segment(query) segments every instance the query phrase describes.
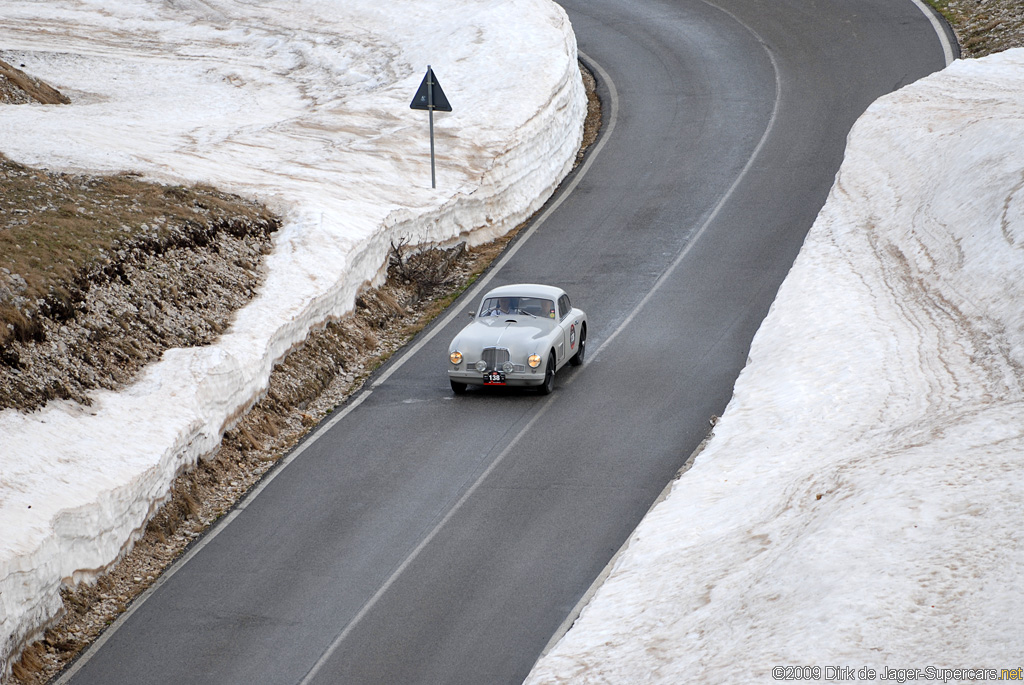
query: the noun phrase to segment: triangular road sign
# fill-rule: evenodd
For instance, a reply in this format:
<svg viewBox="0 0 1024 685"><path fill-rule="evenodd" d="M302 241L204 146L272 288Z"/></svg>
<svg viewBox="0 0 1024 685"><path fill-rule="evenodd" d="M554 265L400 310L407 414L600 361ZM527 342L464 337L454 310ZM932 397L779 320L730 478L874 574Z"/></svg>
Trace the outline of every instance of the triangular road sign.
<svg viewBox="0 0 1024 685"><path fill-rule="evenodd" d="M452 109L446 97L431 68L428 66L427 71L409 107L413 109L451 112Z"/></svg>

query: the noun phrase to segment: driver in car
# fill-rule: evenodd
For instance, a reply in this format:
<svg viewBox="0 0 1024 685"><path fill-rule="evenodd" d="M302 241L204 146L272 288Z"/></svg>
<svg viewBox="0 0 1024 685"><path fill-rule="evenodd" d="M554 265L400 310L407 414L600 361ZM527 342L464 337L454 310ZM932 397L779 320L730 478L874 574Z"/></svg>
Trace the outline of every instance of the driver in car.
<svg viewBox="0 0 1024 685"><path fill-rule="evenodd" d="M512 310L511 299L506 297L507 298L498 298L497 305L486 311L481 315L486 316L501 316L510 314Z"/></svg>

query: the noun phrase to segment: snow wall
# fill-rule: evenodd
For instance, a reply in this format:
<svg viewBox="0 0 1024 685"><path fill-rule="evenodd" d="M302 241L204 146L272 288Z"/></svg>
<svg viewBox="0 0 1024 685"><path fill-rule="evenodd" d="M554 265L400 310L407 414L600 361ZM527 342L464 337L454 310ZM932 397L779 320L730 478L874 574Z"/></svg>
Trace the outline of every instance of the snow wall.
<svg viewBox="0 0 1024 685"><path fill-rule="evenodd" d="M943 681L940 668L1019 668L1024 621L1022 514L1024 502L1024 48L953 65L875 102L853 127L835 184L751 349L750 358L711 440L664 500L648 514L573 628L535 667L527 683L771 683L787 675L772 668L806 665L821 671L798 671L798 679L823 679L826 667L853 667L853 680Z"/></svg>
<svg viewBox="0 0 1024 685"><path fill-rule="evenodd" d="M44 3L10 0L0 18L0 57L57 87L74 101L72 105L0 107L0 151L20 162L59 170L96 172L137 171L154 180L176 183L202 182L264 202L286 219L266 262L267 282L216 345L169 351L134 384L120 393L96 392L91 408L58 402L32 414L0 412L0 674L10 671L10 659L59 615L61 583L91 581L130 547L182 468L217 449L223 431L264 391L273 365L317 325L351 311L358 289L380 277L392 240L418 245L485 241L510 230L538 209L569 170L581 140L586 104L571 25L562 9L548 0L408 0L382 4L373 0L278 0L242 5L226 0L166 3L155 0L119 0L96 5L65 0ZM435 115L438 188L431 191L427 113L408 108L430 63L454 110Z"/></svg>

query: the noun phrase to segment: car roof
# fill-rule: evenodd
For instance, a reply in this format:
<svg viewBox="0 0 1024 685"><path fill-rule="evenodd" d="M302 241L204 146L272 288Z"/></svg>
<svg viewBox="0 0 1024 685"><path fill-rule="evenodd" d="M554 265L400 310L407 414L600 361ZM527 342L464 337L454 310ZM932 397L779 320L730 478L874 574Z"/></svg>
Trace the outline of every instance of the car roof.
<svg viewBox="0 0 1024 685"><path fill-rule="evenodd" d="M511 284L492 289L484 295L485 299L491 297L534 297L556 300L565 293L563 289L552 286L537 284Z"/></svg>

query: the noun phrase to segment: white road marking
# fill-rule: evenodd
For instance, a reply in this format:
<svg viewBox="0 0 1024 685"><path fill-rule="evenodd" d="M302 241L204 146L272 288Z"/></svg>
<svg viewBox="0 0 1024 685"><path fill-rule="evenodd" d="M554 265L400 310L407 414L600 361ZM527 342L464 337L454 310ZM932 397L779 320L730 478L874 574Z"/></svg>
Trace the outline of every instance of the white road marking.
<svg viewBox="0 0 1024 685"><path fill-rule="evenodd" d="M772 113L763 135L742 170L716 205L710 215L681 252L677 256L634 309L596 350L591 358L596 359L601 353L634 319L688 255L717 217L724 206L731 198L736 189L745 178L768 139L776 121L780 105L781 84L778 65L773 54L756 32L727 10L707 3L726 14L752 34L759 44L763 47L771 62L775 78L775 100Z"/></svg>
<svg viewBox="0 0 1024 685"><path fill-rule="evenodd" d="M942 44L945 64L948 67L954 60L953 51L947 34L938 17L934 11L921 0L911 0L928 19Z"/></svg>
<svg viewBox="0 0 1024 685"><path fill-rule="evenodd" d="M309 685L338 648L404 572L411 565L489 476L543 415L557 397L551 395L530 420L467 490L446 514L409 554L338 635L300 682L299 685Z"/></svg>

